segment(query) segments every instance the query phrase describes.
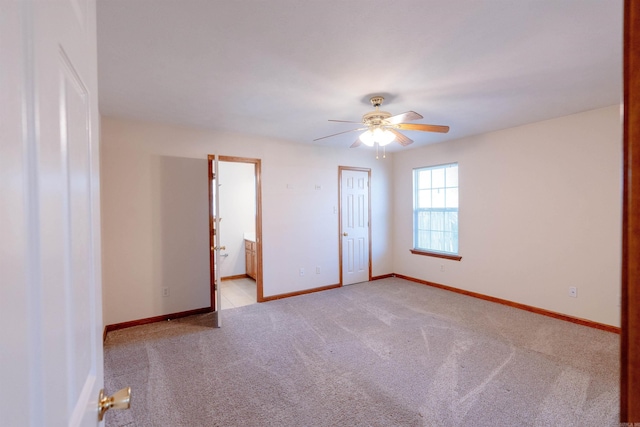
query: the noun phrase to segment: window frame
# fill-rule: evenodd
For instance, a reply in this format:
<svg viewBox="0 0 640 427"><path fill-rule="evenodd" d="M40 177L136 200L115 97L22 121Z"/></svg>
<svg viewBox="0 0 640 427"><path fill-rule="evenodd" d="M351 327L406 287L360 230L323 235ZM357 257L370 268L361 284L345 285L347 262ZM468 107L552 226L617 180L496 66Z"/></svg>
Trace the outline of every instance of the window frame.
<svg viewBox="0 0 640 427"><path fill-rule="evenodd" d="M459 162L452 162L437 165L413 168L412 173L413 198L412 219L412 247L410 250L411 253L417 255L428 256L452 260L459 261L463 258L459 252L459 231L457 234L457 242L458 250L456 253L452 252L439 251L431 249L419 248L416 247L417 237L417 218L418 191L425 190L418 187L418 177L419 171L426 170L443 169L446 177L446 167L456 166L459 172ZM450 212L452 208L442 207L442 212ZM459 201L455 210L459 215ZM457 195L459 200L459 180L456 188L458 188ZM446 178L443 189L452 188L446 186ZM420 211L424 211L426 208L420 208ZM429 189L433 189L432 185Z"/></svg>

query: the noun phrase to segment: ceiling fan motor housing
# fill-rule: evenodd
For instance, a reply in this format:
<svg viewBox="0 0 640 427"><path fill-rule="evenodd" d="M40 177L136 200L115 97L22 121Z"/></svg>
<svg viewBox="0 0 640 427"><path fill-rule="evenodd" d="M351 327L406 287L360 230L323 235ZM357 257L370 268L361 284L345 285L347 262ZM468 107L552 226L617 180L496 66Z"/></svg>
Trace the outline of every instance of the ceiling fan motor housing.
<svg viewBox="0 0 640 427"><path fill-rule="evenodd" d="M363 115L362 122L367 125L372 126L379 126L383 124L383 121L390 117L391 117L391 113L384 111L376 110L371 112L370 112Z"/></svg>
<svg viewBox="0 0 640 427"><path fill-rule="evenodd" d="M384 111L378 110L384 99L382 96L375 96L370 99L371 104L375 107L375 111L370 112L363 115L362 122L367 125L371 127L378 127L384 124L383 121L390 117L391 117L391 113Z"/></svg>
<svg viewBox="0 0 640 427"><path fill-rule="evenodd" d="M380 105L382 105L382 101L384 101L384 97L380 96L372 96L370 100L371 104L375 107L375 111L372 111L362 116L362 122L370 128L375 128L387 124L383 122L390 117L391 117L391 113L384 111L379 110Z"/></svg>

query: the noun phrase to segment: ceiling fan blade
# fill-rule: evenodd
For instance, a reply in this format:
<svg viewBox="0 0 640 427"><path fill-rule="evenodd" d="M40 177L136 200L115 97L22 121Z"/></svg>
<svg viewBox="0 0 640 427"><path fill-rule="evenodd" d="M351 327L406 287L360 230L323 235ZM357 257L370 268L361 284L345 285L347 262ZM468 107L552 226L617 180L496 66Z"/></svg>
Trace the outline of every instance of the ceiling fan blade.
<svg viewBox="0 0 640 427"><path fill-rule="evenodd" d="M409 145L409 144L413 143L413 140L407 137L403 134L394 129L388 129L396 136L396 140L400 145L405 146Z"/></svg>
<svg viewBox="0 0 640 427"><path fill-rule="evenodd" d="M425 131L430 132L447 133L449 130L449 126L436 125L422 124L414 124L400 123L396 125L398 129L407 130Z"/></svg>
<svg viewBox="0 0 640 427"><path fill-rule="evenodd" d="M363 142L359 139L361 138L357 138L355 142L349 147L351 148L355 148L361 145L362 143Z"/></svg>
<svg viewBox="0 0 640 427"><path fill-rule="evenodd" d="M409 121L421 119L423 118L423 116L413 111L410 111L403 113L389 117L385 121L390 124L399 124L405 121Z"/></svg>
<svg viewBox="0 0 640 427"><path fill-rule="evenodd" d="M316 141L334 136L350 132L364 130L369 129L365 127L366 128L361 128L353 129L329 135L315 139L312 141Z"/></svg>
<svg viewBox="0 0 640 427"><path fill-rule="evenodd" d="M349 123L353 123L360 124L363 122L359 121L352 121L338 120L334 120L330 119L328 121L334 122Z"/></svg>

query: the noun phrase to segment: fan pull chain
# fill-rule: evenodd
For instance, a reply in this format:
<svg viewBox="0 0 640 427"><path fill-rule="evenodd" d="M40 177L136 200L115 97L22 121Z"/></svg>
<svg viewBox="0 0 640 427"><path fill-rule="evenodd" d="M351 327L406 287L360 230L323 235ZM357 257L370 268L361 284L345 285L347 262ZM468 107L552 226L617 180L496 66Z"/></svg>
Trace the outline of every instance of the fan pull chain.
<svg viewBox="0 0 640 427"><path fill-rule="evenodd" d="M376 144L376 160L380 159L379 158L379 144L376 143L375 146Z"/></svg>

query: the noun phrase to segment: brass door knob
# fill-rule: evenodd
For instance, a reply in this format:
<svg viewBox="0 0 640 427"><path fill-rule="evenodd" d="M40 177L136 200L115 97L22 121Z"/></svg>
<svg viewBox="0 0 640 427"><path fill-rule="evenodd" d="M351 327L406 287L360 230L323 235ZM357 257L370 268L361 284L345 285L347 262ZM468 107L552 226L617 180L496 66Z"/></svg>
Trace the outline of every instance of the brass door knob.
<svg viewBox="0 0 640 427"><path fill-rule="evenodd" d="M226 250L226 246L221 246L219 249L222 250ZM212 246L212 250L216 250L218 249L215 245L213 248Z"/></svg>
<svg viewBox="0 0 640 427"><path fill-rule="evenodd" d="M348 234L349 233L345 232L344 231L343 236L348 236Z"/></svg>
<svg viewBox="0 0 640 427"><path fill-rule="evenodd" d="M111 396L104 396L104 389L100 390L98 409L99 409L98 416L99 421L103 421L104 413L111 408L118 409L129 409L130 407L131 388L129 386L118 391Z"/></svg>

